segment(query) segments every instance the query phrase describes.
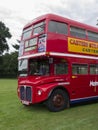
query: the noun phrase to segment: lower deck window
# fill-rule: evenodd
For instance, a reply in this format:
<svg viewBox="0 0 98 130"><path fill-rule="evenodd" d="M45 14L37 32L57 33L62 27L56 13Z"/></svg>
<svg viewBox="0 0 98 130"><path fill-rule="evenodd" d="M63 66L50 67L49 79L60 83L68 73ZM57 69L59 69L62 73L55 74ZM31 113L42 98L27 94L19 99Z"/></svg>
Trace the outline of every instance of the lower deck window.
<svg viewBox="0 0 98 130"><path fill-rule="evenodd" d="M88 65L80 64L73 64L72 67L72 74L82 74L80 75L84 74L88 74Z"/></svg>
<svg viewBox="0 0 98 130"><path fill-rule="evenodd" d="M55 65L55 74L67 74L68 72L68 64L66 63L58 63L56 64Z"/></svg>
<svg viewBox="0 0 98 130"><path fill-rule="evenodd" d="M98 76L98 65L96 65L92 64L91 66L90 64L90 74L92 75L97 74Z"/></svg>

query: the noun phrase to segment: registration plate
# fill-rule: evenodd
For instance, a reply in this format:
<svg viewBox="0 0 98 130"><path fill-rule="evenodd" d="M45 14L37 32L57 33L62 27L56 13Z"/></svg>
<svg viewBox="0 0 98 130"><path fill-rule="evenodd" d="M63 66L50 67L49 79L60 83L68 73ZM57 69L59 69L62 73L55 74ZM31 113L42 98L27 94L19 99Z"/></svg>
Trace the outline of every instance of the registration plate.
<svg viewBox="0 0 98 130"><path fill-rule="evenodd" d="M23 104L28 105L29 105L29 102L27 101L22 101Z"/></svg>

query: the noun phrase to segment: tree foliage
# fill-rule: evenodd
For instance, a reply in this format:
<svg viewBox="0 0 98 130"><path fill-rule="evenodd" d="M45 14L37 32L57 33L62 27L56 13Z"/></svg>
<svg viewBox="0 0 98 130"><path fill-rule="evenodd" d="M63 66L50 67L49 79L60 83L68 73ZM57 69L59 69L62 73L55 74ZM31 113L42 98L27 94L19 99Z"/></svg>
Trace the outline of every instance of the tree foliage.
<svg viewBox="0 0 98 130"><path fill-rule="evenodd" d="M12 52L11 54L7 53L4 55L3 56L3 66L2 71L3 69L2 77L7 77L5 78L12 77L14 78L18 76L17 75L18 67L17 69L18 63L17 59L18 55L18 52Z"/></svg>
<svg viewBox="0 0 98 130"><path fill-rule="evenodd" d="M8 26L7 28L4 23L0 21L0 54L1 56L6 49L8 52L9 48L9 47L7 43L7 38L11 38L11 34L10 34Z"/></svg>
<svg viewBox="0 0 98 130"><path fill-rule="evenodd" d="M18 67L17 69L18 63L17 59L18 57L18 53L19 45L13 45L13 47L14 47L16 51L11 53L10 54L6 52L7 53L3 54L4 51L8 51L9 49L8 42L7 44L7 39L11 38L11 35L9 31L9 28L5 26L6 25L2 22L0 22L0 78L13 78L17 77L17 75Z"/></svg>
<svg viewBox="0 0 98 130"><path fill-rule="evenodd" d="M16 49L17 52L19 49L19 45L16 44L12 46Z"/></svg>

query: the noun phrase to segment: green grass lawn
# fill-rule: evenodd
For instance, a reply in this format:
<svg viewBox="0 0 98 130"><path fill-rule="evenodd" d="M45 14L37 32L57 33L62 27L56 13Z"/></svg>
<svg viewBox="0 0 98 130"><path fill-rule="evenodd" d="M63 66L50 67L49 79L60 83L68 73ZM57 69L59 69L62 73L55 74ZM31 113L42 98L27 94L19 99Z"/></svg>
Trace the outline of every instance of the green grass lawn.
<svg viewBox="0 0 98 130"><path fill-rule="evenodd" d="M17 80L4 79L0 79L0 130L98 130L98 103L92 103L85 105L81 105L73 106L69 109L59 112L55 113L51 112L49 112L45 106L41 104L28 107L24 107L20 102L18 99L17 94Z"/></svg>

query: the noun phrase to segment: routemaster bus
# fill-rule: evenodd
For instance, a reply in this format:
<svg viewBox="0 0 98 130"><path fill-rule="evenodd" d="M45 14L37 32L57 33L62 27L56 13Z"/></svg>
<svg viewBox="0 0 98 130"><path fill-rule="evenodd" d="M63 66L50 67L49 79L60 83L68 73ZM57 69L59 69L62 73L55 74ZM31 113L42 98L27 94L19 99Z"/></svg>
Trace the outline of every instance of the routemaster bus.
<svg viewBox="0 0 98 130"><path fill-rule="evenodd" d="M63 110L70 107L70 104L74 103L78 103L78 102L91 100L98 99L98 28L88 25L69 19L53 14L46 14L35 19L29 23L25 26L24 26L21 38L18 61L18 89L17 87L18 96L22 104L28 106L32 104L42 103L44 102L49 110L55 112Z"/></svg>

